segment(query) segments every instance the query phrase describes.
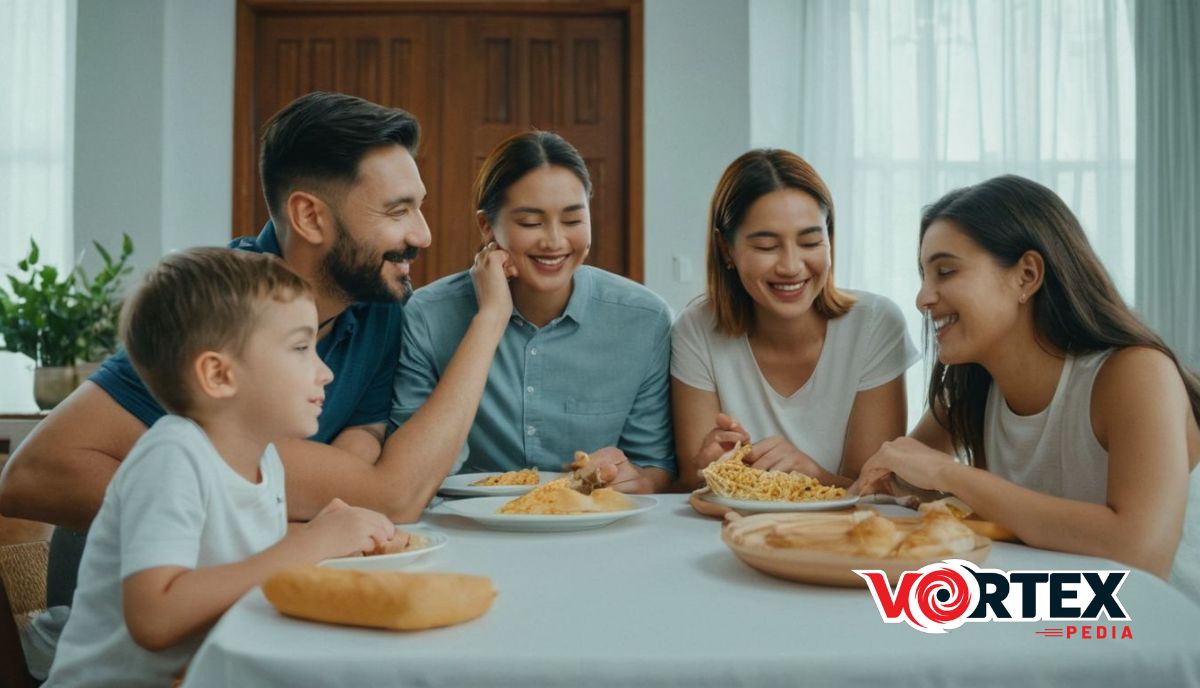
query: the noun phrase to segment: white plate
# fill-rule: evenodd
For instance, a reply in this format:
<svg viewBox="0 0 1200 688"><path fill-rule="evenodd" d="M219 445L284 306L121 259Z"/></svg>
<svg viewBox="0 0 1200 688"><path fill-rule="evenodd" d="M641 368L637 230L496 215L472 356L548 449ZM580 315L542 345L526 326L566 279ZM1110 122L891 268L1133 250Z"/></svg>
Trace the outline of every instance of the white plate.
<svg viewBox="0 0 1200 688"><path fill-rule="evenodd" d="M426 538L427 542L426 547L385 555L363 556L346 557L324 560L319 565L337 568L365 570L393 570L406 567L427 554L444 546L448 541L447 536L437 531L420 527L399 526L403 529Z"/></svg>
<svg viewBox="0 0 1200 688"><path fill-rule="evenodd" d="M855 505L859 500L859 495L847 495L841 498L826 500L798 501L760 501L729 498L707 493L698 496L703 500L745 512L790 512L835 510L847 508Z"/></svg>
<svg viewBox="0 0 1200 688"><path fill-rule="evenodd" d="M484 472L478 473L459 474L448 476L442 483L438 493L449 496L515 496L524 494L533 490L537 485L514 485L480 486L469 484L486 478L503 474L503 472ZM558 472L539 471L540 479L539 485L564 476L564 473Z"/></svg>
<svg viewBox="0 0 1200 688"><path fill-rule="evenodd" d="M648 511L657 505L656 498L640 495L627 495L636 504L635 508L620 511L564 515L500 514L499 509L512 499L508 497L485 497L444 502L441 507L490 528L504 530L535 532L567 531L597 528L628 517Z"/></svg>

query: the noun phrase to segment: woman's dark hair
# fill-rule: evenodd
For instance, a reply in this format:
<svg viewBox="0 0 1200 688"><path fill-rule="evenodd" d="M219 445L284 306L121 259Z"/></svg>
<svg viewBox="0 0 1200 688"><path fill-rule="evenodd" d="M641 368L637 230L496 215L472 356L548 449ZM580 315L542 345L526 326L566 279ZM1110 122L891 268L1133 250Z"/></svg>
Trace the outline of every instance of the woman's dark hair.
<svg viewBox="0 0 1200 688"><path fill-rule="evenodd" d="M1194 418L1200 419L1200 380L1181 363L1164 341L1141 321L1124 302L1092 248L1077 218L1055 193L1039 183L1010 174L950 192L924 209L920 227L921 241L934 220L950 220L1003 267L1013 267L1027 251L1037 251L1045 265L1044 283L1031 299L1035 332L1040 340L1071 356L1138 345L1158 350L1175 362L1186 388ZM978 363L946 365L937 360L934 364L926 401L940 424L948 431L956 447L966 451L974 466L987 467L983 446L983 420L991 375Z"/></svg>
<svg viewBox="0 0 1200 688"><path fill-rule="evenodd" d="M711 202L706 265L708 298L713 306L719 331L732 337L754 332L755 323L754 303L735 270L725 269L721 245L732 246L737 231L752 205L763 196L784 189L794 189L812 196L826 217L826 228L829 239L831 261L825 285L814 301L813 308L826 319L837 318L849 311L856 299L835 288L833 264L835 228L835 214L831 194L823 180L811 165L799 156L786 150L756 149L743 154L728 166L718 183Z"/></svg>
<svg viewBox="0 0 1200 688"><path fill-rule="evenodd" d="M505 199L505 194L510 187L532 170L545 166L558 166L568 169L579 179L589 200L592 193L592 185L586 164L577 149L560 136L551 132L535 130L511 136L500 143L485 159L473 185L472 196L475 210L483 212L489 222L494 224Z"/></svg>
<svg viewBox="0 0 1200 688"><path fill-rule="evenodd" d="M264 196L273 218L283 218L283 204L289 194L299 186L327 187L331 184L351 184L357 180L359 163L366 155L381 147L399 145L415 155L420 136L419 124L413 115L402 109L385 107L354 96L317 91L299 97L274 115L265 125L260 153L260 172Z"/></svg>

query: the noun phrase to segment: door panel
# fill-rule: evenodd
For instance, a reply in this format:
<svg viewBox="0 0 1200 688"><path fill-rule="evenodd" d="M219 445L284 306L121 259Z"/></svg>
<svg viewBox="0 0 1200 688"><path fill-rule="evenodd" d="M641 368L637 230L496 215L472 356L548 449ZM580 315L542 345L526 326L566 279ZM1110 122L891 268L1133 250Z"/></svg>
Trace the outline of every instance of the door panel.
<svg viewBox="0 0 1200 688"><path fill-rule="evenodd" d="M592 202L593 244L588 262L620 274L630 274L628 196L629 139L627 130L628 82L626 59L628 29L626 15L402 11L343 12L283 11L277 8L253 17L253 54L251 115L255 134L242 139L257 142L264 122L282 106L310 90L337 90L412 112L422 123L422 142L416 158L429 193L424 210L433 232L433 244L413 265L412 279L417 286L468 267L480 242L471 202L471 185L484 157L504 138L532 127L557 131L581 151L592 175L594 191ZM268 216L259 192L253 195L254 228L235 227L235 235L256 229ZM260 188L256 169L253 188ZM249 216L235 207L236 217Z"/></svg>

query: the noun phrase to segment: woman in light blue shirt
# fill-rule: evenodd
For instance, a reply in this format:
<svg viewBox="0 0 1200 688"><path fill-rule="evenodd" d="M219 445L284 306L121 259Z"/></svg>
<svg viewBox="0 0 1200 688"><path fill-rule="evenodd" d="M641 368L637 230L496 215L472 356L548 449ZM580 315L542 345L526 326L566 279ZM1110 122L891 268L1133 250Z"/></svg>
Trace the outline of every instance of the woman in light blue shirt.
<svg viewBox="0 0 1200 688"><path fill-rule="evenodd" d="M561 470L577 449L592 453L616 488L627 492L659 492L671 482L675 469L669 396L671 310L659 296L633 281L584 264L591 243L590 200L591 184L586 165L575 148L554 133L534 131L513 136L500 144L483 163L473 190L477 220L485 246L477 262L498 251L517 274L510 282L514 311L497 349L473 426L457 463L461 472L511 470L535 466L544 470ZM479 307L470 274L466 271L443 278L417 291L406 306L401 356L397 372L391 421L402 426L432 393Z"/></svg>

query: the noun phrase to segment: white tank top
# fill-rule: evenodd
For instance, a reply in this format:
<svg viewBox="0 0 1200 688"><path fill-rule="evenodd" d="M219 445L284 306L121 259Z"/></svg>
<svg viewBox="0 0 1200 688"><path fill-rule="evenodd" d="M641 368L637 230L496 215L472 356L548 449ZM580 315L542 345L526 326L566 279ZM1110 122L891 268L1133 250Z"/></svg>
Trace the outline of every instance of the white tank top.
<svg viewBox="0 0 1200 688"><path fill-rule="evenodd" d="M987 465L990 471L1014 483L1039 492L1097 504L1107 504L1108 455L1096 437L1092 426L1090 410L1093 382L1112 350L1081 356L1067 356L1053 397L1047 408L1032 416L1019 416L1011 410L995 384L990 387L985 409L983 438ZM1169 582L1200 604L1200 471L1193 470L1190 475L1183 533L1170 576Z"/></svg>

